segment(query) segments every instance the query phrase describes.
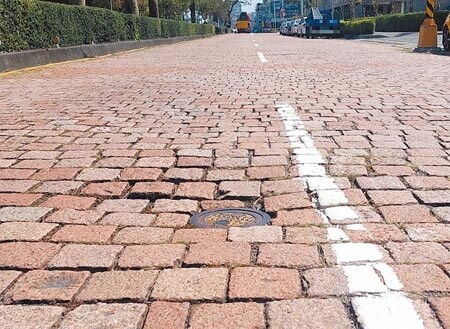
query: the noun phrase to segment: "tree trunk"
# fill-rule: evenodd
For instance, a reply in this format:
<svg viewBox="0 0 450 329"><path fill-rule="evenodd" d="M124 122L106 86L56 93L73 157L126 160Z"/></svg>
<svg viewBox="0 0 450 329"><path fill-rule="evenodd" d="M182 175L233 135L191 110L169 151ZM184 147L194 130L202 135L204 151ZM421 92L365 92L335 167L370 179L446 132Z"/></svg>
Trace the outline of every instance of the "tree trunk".
<svg viewBox="0 0 450 329"><path fill-rule="evenodd" d="M139 9L137 0L124 0L124 10L127 14L128 13L139 16Z"/></svg>
<svg viewBox="0 0 450 329"><path fill-rule="evenodd" d="M191 23L196 23L196 13L195 4L195 0L192 0L191 4L189 8L191 12Z"/></svg>
<svg viewBox="0 0 450 329"><path fill-rule="evenodd" d="M158 0L148 0L149 9L149 13L151 17L159 18L159 9Z"/></svg>
<svg viewBox="0 0 450 329"><path fill-rule="evenodd" d="M82 6L86 6L86 0L78 0L78 5Z"/></svg>

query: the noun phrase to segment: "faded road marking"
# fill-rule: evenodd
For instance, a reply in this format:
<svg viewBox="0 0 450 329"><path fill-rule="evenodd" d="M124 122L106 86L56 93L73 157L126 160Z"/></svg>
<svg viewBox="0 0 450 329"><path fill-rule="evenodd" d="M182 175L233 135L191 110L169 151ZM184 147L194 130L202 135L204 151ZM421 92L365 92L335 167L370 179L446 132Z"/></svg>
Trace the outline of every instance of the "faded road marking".
<svg viewBox="0 0 450 329"><path fill-rule="evenodd" d="M327 237L335 254L338 264L343 270L347 279L347 285L350 293L357 293L363 295L352 298L352 303L359 321L364 329L396 329L400 328L417 329L424 329L424 324L407 295L399 291L403 287L396 274L390 266L382 262L383 254L378 245L369 243L353 243L339 226L342 222L348 224L350 229L357 230L365 230L364 225L360 223L360 219L358 213L348 205L348 201L344 194L334 182L333 178L326 176L326 162L314 145L313 141L293 107L287 104L281 104L276 106L278 112L283 120L290 145L297 161L296 166L300 176L305 181L305 186L313 196L313 205L320 213L327 228Z"/></svg>
<svg viewBox="0 0 450 329"><path fill-rule="evenodd" d="M257 54L261 62L263 63L267 62L267 61L262 52L257 52Z"/></svg>

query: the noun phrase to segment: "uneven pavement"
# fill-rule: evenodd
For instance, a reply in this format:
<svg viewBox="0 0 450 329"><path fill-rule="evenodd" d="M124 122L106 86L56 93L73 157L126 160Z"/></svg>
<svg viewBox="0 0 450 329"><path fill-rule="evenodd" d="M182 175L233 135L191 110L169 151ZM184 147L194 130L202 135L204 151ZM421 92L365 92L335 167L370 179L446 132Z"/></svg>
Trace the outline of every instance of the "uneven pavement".
<svg viewBox="0 0 450 329"><path fill-rule="evenodd" d="M418 54L383 45L341 40L308 40L270 35L228 35L0 76L0 328L128 329L173 328L402 328L450 328L450 130L449 58ZM188 223L190 214L201 210L245 206L264 210L272 216L271 225L250 228L210 229L192 228Z"/></svg>

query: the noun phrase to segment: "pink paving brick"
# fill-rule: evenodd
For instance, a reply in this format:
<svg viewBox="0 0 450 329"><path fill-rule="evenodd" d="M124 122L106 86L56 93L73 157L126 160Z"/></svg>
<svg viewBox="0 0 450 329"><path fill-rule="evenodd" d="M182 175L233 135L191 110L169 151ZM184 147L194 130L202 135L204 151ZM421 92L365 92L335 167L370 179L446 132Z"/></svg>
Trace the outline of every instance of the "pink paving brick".
<svg viewBox="0 0 450 329"><path fill-rule="evenodd" d="M151 295L155 299L159 300L176 301L205 300L216 301L224 301L226 297L227 284L228 280L228 270L223 268L187 268L183 269L171 269L163 270L159 275Z"/></svg>
<svg viewBox="0 0 450 329"><path fill-rule="evenodd" d="M229 285L230 285L228 294L231 299L240 299L244 298L257 299L290 299L299 297L301 294L301 287L299 273L297 270L291 269L269 268L243 267L239 267L232 270Z"/></svg>
<svg viewBox="0 0 450 329"><path fill-rule="evenodd" d="M187 320L189 309L189 303L177 303L160 301L156 301L150 304L145 324L144 329L156 329L163 328L180 329L184 329Z"/></svg>
<svg viewBox="0 0 450 329"><path fill-rule="evenodd" d="M145 268L170 268L179 266L182 262L186 252L186 246L182 244L160 244L156 245L146 245L126 246L120 257L118 264L119 267L124 268L140 269Z"/></svg>
<svg viewBox="0 0 450 329"><path fill-rule="evenodd" d="M65 225L52 235L51 240L57 242L64 242L87 243L104 243L108 242L113 234L117 230L117 226L93 225Z"/></svg>
<svg viewBox="0 0 450 329"><path fill-rule="evenodd" d="M185 264L194 265L221 266L219 265L233 267L235 266L250 265L251 247L249 243L231 242L211 242L207 243L202 243L192 244L189 249L189 251L184 261Z"/></svg>
<svg viewBox="0 0 450 329"><path fill-rule="evenodd" d="M10 242L6 243L0 244L0 268L7 268L30 269L36 269L41 268L47 264L50 260L59 250L61 246L56 244L43 242Z"/></svg>
<svg viewBox="0 0 450 329"><path fill-rule="evenodd" d="M59 195L51 197L42 203L40 206L47 207L51 207L61 209L69 209L82 210L86 210L93 206L96 201L96 199L92 197L81 197L77 196Z"/></svg>
<svg viewBox="0 0 450 329"><path fill-rule="evenodd" d="M65 311L65 307L55 306L42 306L20 305L0 305L0 321L5 329L12 329L16 328L25 329L36 329L37 327L44 329L52 329L59 323L62 318Z"/></svg>

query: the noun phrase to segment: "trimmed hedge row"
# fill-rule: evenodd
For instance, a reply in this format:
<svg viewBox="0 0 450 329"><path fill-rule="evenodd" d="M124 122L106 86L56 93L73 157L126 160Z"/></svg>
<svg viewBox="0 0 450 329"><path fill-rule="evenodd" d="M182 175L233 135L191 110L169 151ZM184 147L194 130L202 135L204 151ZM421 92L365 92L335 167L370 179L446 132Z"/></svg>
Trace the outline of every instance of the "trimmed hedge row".
<svg viewBox="0 0 450 329"><path fill-rule="evenodd" d="M362 20L346 21L342 21L340 24L341 33L344 35L354 35L373 34L375 30L375 23L374 19L360 19Z"/></svg>
<svg viewBox="0 0 450 329"><path fill-rule="evenodd" d="M232 29L231 28L219 27L215 27L215 34L227 34L232 33Z"/></svg>
<svg viewBox="0 0 450 329"><path fill-rule="evenodd" d="M142 40L147 39L214 34L214 26L205 24L193 24L180 21L157 19L145 16L135 16L99 8L74 6L31 0L9 0L0 2L0 51L7 52L41 48L47 48L52 46L51 40L53 36L58 36L60 40L60 46L70 46L93 43L113 42L127 40Z"/></svg>
<svg viewBox="0 0 450 329"><path fill-rule="evenodd" d="M399 14L379 16L375 18L376 31L383 32L416 32L420 30L420 25L422 24L425 17L425 12L420 12L416 13ZM449 12L447 11L435 11L435 20L439 30L442 29L443 24L445 19Z"/></svg>

